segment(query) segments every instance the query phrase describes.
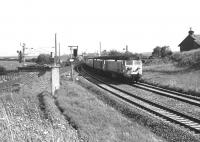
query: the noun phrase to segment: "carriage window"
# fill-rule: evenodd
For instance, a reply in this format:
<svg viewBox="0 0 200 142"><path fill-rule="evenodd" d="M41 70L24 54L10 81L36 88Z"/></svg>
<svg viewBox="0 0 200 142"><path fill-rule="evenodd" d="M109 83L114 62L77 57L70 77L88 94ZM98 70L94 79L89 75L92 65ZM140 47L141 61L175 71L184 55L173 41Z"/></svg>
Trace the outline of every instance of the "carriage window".
<svg viewBox="0 0 200 142"><path fill-rule="evenodd" d="M133 60L127 60L126 63L126 65L132 65L133 64Z"/></svg>

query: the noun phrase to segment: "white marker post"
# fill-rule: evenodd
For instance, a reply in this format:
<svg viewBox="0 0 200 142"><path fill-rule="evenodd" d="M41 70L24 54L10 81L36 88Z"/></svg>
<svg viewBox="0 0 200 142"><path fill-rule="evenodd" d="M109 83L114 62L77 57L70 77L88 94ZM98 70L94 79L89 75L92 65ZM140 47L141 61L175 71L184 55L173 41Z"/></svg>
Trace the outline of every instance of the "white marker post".
<svg viewBox="0 0 200 142"><path fill-rule="evenodd" d="M59 68L61 67L57 66L53 65L55 66L52 66L51 71L51 79L52 87L51 88L53 97L55 95L55 91L60 88L60 81Z"/></svg>
<svg viewBox="0 0 200 142"><path fill-rule="evenodd" d="M55 36L55 48L54 63L52 67L51 65L51 85L52 83L51 90L53 92L51 92L53 96L55 95L55 91L60 88L60 77L59 70L60 66L57 65L57 46L56 37L56 33Z"/></svg>

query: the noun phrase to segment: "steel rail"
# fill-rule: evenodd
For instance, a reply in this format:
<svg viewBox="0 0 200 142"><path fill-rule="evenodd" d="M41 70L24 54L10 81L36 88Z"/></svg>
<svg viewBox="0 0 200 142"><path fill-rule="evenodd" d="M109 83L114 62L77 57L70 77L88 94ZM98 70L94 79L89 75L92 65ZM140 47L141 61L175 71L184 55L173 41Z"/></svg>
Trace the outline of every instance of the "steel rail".
<svg viewBox="0 0 200 142"><path fill-rule="evenodd" d="M143 83L138 82L137 84L128 84L134 87L149 91L160 95L168 97L188 103L192 105L199 106L200 108L200 98L194 97L195 96L190 96L185 94L174 91L169 90L155 86Z"/></svg>

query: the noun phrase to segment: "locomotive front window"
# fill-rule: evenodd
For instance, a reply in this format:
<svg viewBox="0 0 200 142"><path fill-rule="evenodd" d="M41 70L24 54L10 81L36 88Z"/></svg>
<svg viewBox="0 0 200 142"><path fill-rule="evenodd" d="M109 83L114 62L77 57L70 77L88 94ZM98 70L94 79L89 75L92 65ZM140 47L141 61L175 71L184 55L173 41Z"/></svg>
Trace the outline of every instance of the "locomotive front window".
<svg viewBox="0 0 200 142"><path fill-rule="evenodd" d="M126 63L126 65L132 65L133 64L133 60L127 60Z"/></svg>

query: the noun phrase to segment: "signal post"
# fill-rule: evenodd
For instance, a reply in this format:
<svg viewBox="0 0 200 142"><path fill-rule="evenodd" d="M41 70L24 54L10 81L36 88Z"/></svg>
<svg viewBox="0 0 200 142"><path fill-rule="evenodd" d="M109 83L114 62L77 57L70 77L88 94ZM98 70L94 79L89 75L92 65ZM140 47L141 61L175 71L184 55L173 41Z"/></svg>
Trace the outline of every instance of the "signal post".
<svg viewBox="0 0 200 142"><path fill-rule="evenodd" d="M71 70L71 79L73 82L73 70L74 66L73 63L75 58L77 57L78 53L78 46L68 46L70 49L71 58L70 56Z"/></svg>

